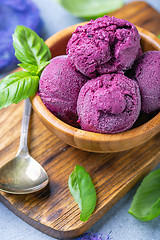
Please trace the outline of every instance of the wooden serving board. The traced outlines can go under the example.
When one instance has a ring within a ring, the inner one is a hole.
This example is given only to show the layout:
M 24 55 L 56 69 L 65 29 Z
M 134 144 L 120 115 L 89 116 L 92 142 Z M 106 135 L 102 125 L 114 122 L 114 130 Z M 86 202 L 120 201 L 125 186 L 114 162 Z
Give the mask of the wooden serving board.
M 145 175 L 160 162 L 160 133 L 145 144 L 131 150 L 118 153 L 106 154 L 100 154 L 84 152 L 67 145 L 49 132 L 42 124 L 33 111 L 31 118 L 29 137 L 29 147 L 31 155 L 44 167 L 48 174 L 50 179 L 50 184 L 42 191 L 28 195 L 12 195 L 1 192 L 0 199 L 8 208 L 25 221 L 41 231 L 56 238 L 65 239 L 75 237 L 81 234 L 91 227 L 96 222 Z M 73 170 L 76 164 L 84 166 L 91 176 L 96 188 L 98 199 L 96 209 L 88 221 L 83 223 L 79 219 L 80 211 L 69 191 L 67 182 L 70 174 Z M 1 133 L 0 140 L 0 164 L 3 164 L 15 156 L 19 144 L 22 112 L 23 108 L 23 101 L 17 105 L 13 105 L 0 111 L 0 129 Z M 126 19 L 151 31 L 156 34 L 160 34 L 160 14 L 143 2 L 133 2 L 112 14 L 117 17 Z

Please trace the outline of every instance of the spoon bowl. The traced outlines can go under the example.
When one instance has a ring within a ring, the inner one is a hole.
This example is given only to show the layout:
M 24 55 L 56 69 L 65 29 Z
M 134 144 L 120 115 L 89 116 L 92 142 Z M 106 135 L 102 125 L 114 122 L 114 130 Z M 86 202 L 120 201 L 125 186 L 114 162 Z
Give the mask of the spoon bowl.
M 48 178 L 45 171 L 44 170 L 39 163 L 34 160 L 30 155 L 26 155 L 22 156 L 19 155 L 1 167 L 0 172 L 0 189 L 3 191 L 10 193 L 22 194 L 31 193 L 39 190 L 45 187 L 48 183 Z
M 28 151 L 27 143 L 28 129 L 29 122 L 31 110 L 31 105 L 29 99 L 28 99 L 26 100 L 25 101 L 25 107 L 23 115 L 22 123 L 21 136 L 19 149 L 15 158 L 14 158 L 5 164 L 0 168 L 0 190 L 8 193 L 17 194 L 23 194 L 32 193 L 40 190 L 45 187 L 48 183 L 49 180 L 46 172 L 43 168 L 35 159 L 31 157 Z

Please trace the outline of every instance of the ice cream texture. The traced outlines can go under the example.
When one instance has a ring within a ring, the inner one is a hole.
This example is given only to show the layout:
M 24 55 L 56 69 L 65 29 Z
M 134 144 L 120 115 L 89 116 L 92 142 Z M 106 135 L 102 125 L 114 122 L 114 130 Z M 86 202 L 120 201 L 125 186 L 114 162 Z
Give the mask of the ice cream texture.
M 92 20 L 84 26 L 78 26 L 76 30 L 73 34 L 68 43 L 67 48 L 67 53 L 70 61 L 75 68 L 82 73 L 87 76 L 91 78 L 95 77 L 101 74 L 108 73 L 116 72 L 120 70 L 125 70 L 130 68 L 139 53 L 140 45 L 140 36 L 136 27 L 131 23 L 125 20 L 113 17 L 105 16 L 96 20 Z
M 135 26 L 126 20 L 118 19 L 114 17 L 104 16 L 77 28 L 68 42 L 66 51 L 68 55 L 59 56 L 52 59 L 50 64 L 46 67 L 42 73 L 39 84 L 39 94 L 43 102 L 50 111 L 63 121 L 75 127 L 80 127 L 84 130 L 94 132 L 112 134 L 126 131 L 132 127 L 140 115 L 141 107 L 143 112 L 150 113 L 160 109 L 160 52 L 156 51 L 150 51 L 143 54 L 140 43 L 140 36 Z
M 77 122 L 77 110 L 76 112 L 78 94 L 81 88 L 88 79 L 80 73 L 76 71 L 70 64 L 66 55 L 61 55 L 63 56 L 58 56 L 52 59 L 50 64 L 43 70 L 40 80 L 39 85 L 39 94 L 43 102 L 48 109 L 59 118 L 65 122 L 73 126 L 79 126 Z
M 133 66 L 134 77 L 133 77 L 138 83 L 140 89 L 142 101 L 142 111 L 146 113 L 150 113 L 155 111 L 160 110 L 160 52 L 158 51 L 148 51 L 142 55 L 138 58 Z
M 82 129 L 88 131 L 102 133 L 116 133 L 124 131 L 132 127 L 134 123 L 137 119 L 139 115 L 141 107 L 141 100 L 139 88 L 137 83 L 133 80 L 129 79 L 121 73 L 111 74 L 105 74 L 98 77 L 89 81 L 81 88 L 78 99 L 77 104 L 77 111 L 79 119 L 80 124 Z

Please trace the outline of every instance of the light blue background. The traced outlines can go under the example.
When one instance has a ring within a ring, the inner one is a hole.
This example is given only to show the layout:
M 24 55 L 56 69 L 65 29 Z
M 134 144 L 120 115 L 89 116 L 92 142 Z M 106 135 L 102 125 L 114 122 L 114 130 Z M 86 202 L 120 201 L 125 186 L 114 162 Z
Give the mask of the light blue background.
M 113 238 L 113 240 L 160 240 L 160 216 L 149 222 L 141 222 L 135 219 L 127 213 L 136 190 L 138 186 L 136 186 L 124 197 L 103 217 L 90 229 L 94 232 L 103 233 L 108 234 L 111 230 L 111 235 Z M 54 240 L 55 238 L 50 237 L 40 232 L 20 219 L 10 211 L 0 202 L 0 240 Z M 44 22 L 44 26 L 45 38 L 47 38 L 56 32 L 66 27 L 82 21 L 82 19 L 73 16 L 59 5 L 52 0 L 33 0 L 39 8 L 41 13 L 41 16 Z M 160 0 L 149 0 L 145 2 L 147 2 L 155 8 L 160 12 Z M 129 0 L 124 1 L 126 2 L 130 2 Z

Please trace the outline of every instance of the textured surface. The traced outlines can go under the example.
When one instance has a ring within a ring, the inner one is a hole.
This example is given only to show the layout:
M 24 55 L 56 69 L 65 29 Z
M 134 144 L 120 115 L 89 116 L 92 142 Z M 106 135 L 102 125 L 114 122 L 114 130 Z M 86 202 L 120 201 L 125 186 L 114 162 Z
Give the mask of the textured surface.
M 88 79 L 88 78 L 83 75 L 79 72 L 75 71 L 68 60 L 68 56 L 64 55 L 52 59 L 51 63 L 43 70 L 40 80 L 39 85 L 39 94 L 43 102 L 48 109 L 58 117 L 65 122 L 71 125 L 79 127 L 79 125 L 77 122 L 77 109 L 76 111 L 78 94 L 81 88 Z
M 145 53 L 141 56 L 138 59 L 135 63 L 133 67 L 133 71 L 135 72 L 134 77 L 135 80 L 137 81 L 140 88 L 142 100 L 142 108 L 143 112 L 148 113 L 149 113 L 160 110 L 160 70 L 159 72 L 160 66 L 160 52 L 154 51 L 150 51 Z
M 152 239 L 155 240 L 159 239 L 160 232 L 159 231 L 159 218 L 147 223 L 142 223 L 134 219 L 134 218 L 127 214 L 128 209 L 134 193 L 136 189 L 134 189 L 128 194 L 111 209 L 92 229 L 94 231 L 106 232 L 107 233 L 112 230 L 113 239 L 119 239 L 128 240 L 128 235 L 130 240 L 134 239 L 139 240 L 148 240 Z M 2 205 L 0 205 L 0 222 L 1 226 L 0 230 L 1 238 L 5 240 L 17 240 L 26 239 L 45 240 L 54 239 L 41 233 L 35 229 L 26 224 L 16 217 L 13 213 L 9 211 Z M 147 28 L 156 33 L 160 33 L 160 31 L 158 27 L 160 19 L 156 20 L 156 16 L 160 16 L 153 11 L 151 12 L 155 15 L 149 15 L 149 7 L 146 7 L 144 11 L 146 17 L 151 17 L 148 21 L 144 18 L 139 17 L 139 20 L 142 22 L 143 26 Z M 9 126 L 8 132 L 7 139 L 1 143 L 4 146 L 8 146 L 8 151 L 13 146 L 11 142 L 8 142 L 10 136 L 18 138 L 17 133 L 20 129 L 14 125 L 12 129 Z M 152 141 L 150 145 L 147 151 L 144 145 L 139 154 L 140 159 L 144 151 L 145 153 L 146 157 L 148 153 L 153 154 L 152 149 L 153 151 L 154 146 L 158 146 L 159 138 L 156 138 L 156 145 Z M 62 28 L 68 26 L 64 24 L 70 23 L 69 25 L 79 21 L 70 16 L 67 21 L 67 23 L 62 24 Z M 59 16 L 68 16 L 70 15 L 61 9 L 58 11 L 63 14 Z M 13 113 L 12 119 L 10 119 L 11 123 L 16 116 L 14 112 L 8 112 L 8 116 Z M 39 144 L 35 138 L 34 143 L 34 150 L 36 153 L 36 148 Z M 6 134 L 2 127 L 1 134 Z M 19 119 L 18 121 L 20 125 L 20 117 L 21 113 L 18 114 Z M 18 140 L 17 138 L 15 149 L 18 145 Z M 53 154 L 53 149 L 48 149 L 48 152 L 52 151 Z M 46 22 L 49 22 L 51 18 L 48 18 Z M 56 157 L 56 151 L 57 147 L 54 147 Z M 53 29 L 49 31 L 53 34 Z M 4 121 L 3 117 L 1 117 L 1 121 Z M 54 22 L 55 29 L 55 30 L 57 26 Z M 20 107 L 22 112 L 22 104 Z M 55 143 L 56 145 L 58 140 L 56 140 Z M 44 11 L 46 3 L 44 5 Z M 33 131 L 31 127 L 31 133 Z M 46 141 L 46 147 L 48 142 Z M 13 154 L 15 154 L 16 148 Z M 125 11 L 128 15 L 130 14 Z M 43 137 L 43 133 L 41 136 Z M 3 154 L 3 152 L 0 153 Z
M 90 78 L 94 78 L 100 74 L 116 72 L 121 70 L 125 70 L 130 68 L 136 58 L 137 55 L 140 48 L 140 36 L 135 26 L 131 23 L 127 21 L 122 19 L 118 19 L 114 17 L 104 16 L 104 17 L 93 20 L 83 26 L 78 26 L 72 35 L 72 36 L 68 42 L 67 51 L 69 59 L 75 68 L 82 73 Z
M 126 77 L 123 73 L 115 74 L 104 74 L 96 78 L 89 81 L 84 85 L 80 91 L 78 98 L 77 105 L 77 111 L 79 119 L 78 121 L 83 129 L 87 131 L 97 132 L 104 133 L 115 133 L 122 132 L 132 127 L 132 126 L 137 119 L 140 113 L 141 105 L 141 99 L 140 94 L 139 87 L 136 81 L 132 81 Z

